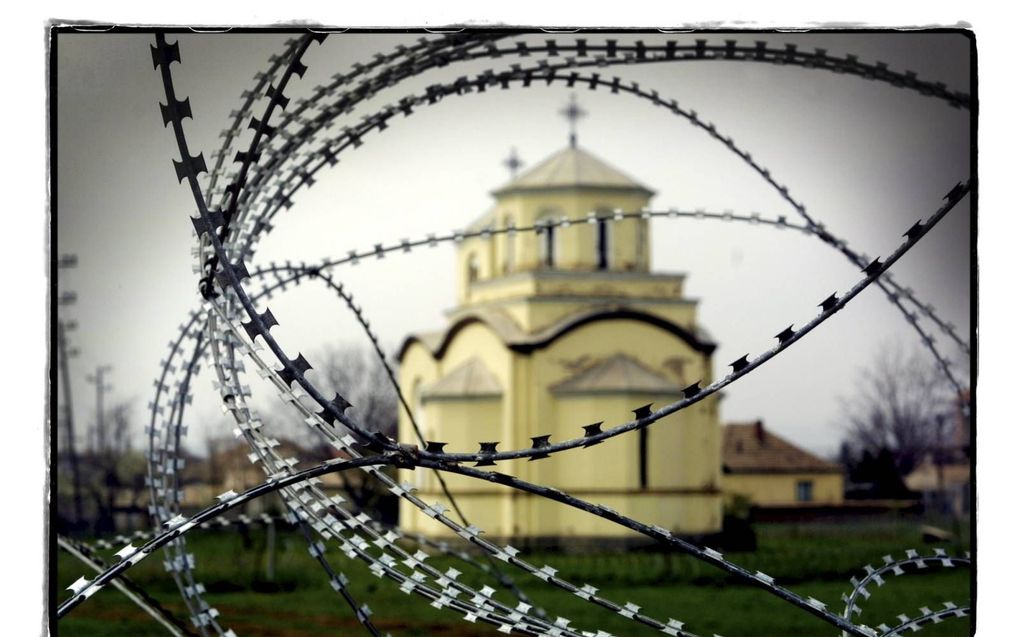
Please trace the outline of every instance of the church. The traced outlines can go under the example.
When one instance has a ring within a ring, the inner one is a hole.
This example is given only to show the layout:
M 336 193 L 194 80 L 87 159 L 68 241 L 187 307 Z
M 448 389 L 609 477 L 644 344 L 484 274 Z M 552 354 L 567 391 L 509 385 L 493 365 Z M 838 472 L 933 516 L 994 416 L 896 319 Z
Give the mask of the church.
M 552 442 L 581 437 L 583 426 L 604 421 L 607 427 L 635 419 L 633 411 L 651 403 L 654 409 L 682 398 L 682 389 L 699 380 L 703 386 L 713 381 L 712 356 L 715 345 L 697 320 L 697 301 L 684 297 L 684 274 L 651 272 L 649 219 L 640 217 L 614 218 L 614 214 L 646 209 L 655 192 L 579 145 L 572 129 L 569 145 L 492 192 L 495 204 L 468 228 L 472 231 L 525 228 L 530 230 L 486 233 L 460 241 L 456 260 L 457 302 L 443 331 L 409 335 L 398 350 L 399 381 L 425 439 L 446 442 L 449 451 L 476 451 L 483 441 L 499 441 L 499 450 L 532 446 L 532 437 L 549 435 Z M 536 462 L 523 459 L 500 463 L 497 469 L 535 483 L 548 485 L 681 535 L 694 536 L 716 532 L 722 527 L 721 445 L 717 398 L 713 396 L 650 426 L 588 448 L 572 450 Z M 468 520 L 494 538 L 611 540 L 632 537 L 632 532 L 583 511 L 483 481 L 445 473 L 446 483 Z M 402 500 L 400 518 L 404 529 L 432 536 L 450 535 L 450 530 Z M 448 504 L 433 472 L 418 470 L 401 476 L 416 486 L 422 499 Z M 398 428 L 401 443 L 418 443 L 410 419 L 402 412 Z

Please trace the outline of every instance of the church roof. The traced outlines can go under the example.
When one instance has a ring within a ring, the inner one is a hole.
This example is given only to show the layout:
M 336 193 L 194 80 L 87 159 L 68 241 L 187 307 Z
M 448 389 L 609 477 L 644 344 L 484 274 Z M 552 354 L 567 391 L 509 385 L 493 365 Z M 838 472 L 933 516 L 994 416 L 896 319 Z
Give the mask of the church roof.
M 550 388 L 555 393 L 652 393 L 659 394 L 679 393 L 680 389 L 678 384 L 650 369 L 637 360 L 623 353 L 618 353 L 583 370 Z
M 476 398 L 501 396 L 502 389 L 497 378 L 490 372 L 479 358 L 472 357 L 423 389 L 422 395 L 425 399 L 448 398 Z
M 496 196 L 523 191 L 571 188 L 590 188 L 641 191 L 650 196 L 655 192 L 624 173 L 588 152 L 576 147 L 567 147 L 528 170 L 507 184 L 492 193 Z
M 784 439 L 766 430 L 760 420 L 756 422 L 728 424 L 724 427 L 722 452 L 723 470 L 727 473 L 791 473 L 795 472 L 830 473 L 842 473 L 842 468 L 836 464 L 822 459 L 796 446 Z

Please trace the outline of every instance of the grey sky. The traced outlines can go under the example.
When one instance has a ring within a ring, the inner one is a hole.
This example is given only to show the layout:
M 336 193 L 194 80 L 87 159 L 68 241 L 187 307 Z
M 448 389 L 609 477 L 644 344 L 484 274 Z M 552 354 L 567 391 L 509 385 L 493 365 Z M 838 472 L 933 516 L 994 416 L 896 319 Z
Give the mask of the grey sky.
M 77 291 L 80 302 L 69 312 L 81 325 L 72 338 L 83 354 L 73 364 L 78 423 L 89 421 L 94 397 L 81 379 L 97 363 L 112 363 L 115 398 L 135 398 L 139 427 L 159 363 L 177 326 L 198 302 L 190 252 L 193 245 L 190 193 L 176 182 L 171 161 L 178 154 L 158 115 L 162 90 L 148 53 L 151 36 L 67 34 L 58 42 L 58 251 L 78 253 L 80 266 L 66 275 L 63 287 Z M 887 254 L 914 220 L 930 215 L 951 186 L 969 176 L 969 114 L 932 99 L 866 80 L 798 68 L 729 62 L 685 63 L 606 68 L 693 109 L 761 161 L 815 217 L 869 256 Z M 566 87 L 545 86 L 448 98 L 367 138 L 276 221 L 276 230 L 261 243 L 254 265 L 274 259 L 315 260 L 375 244 L 464 226 L 491 204 L 489 192 L 509 177 L 500 163 L 512 145 L 530 166 L 566 145 L 567 127 L 557 112 L 570 96 Z M 795 233 L 709 221 L 657 220 L 652 225 L 654 270 L 687 272 L 687 295 L 700 299 L 700 321 L 720 343 L 715 359 L 717 374 L 745 352 L 758 353 L 788 324 L 809 320 L 821 299 L 852 284 L 860 274 L 842 257 L 816 240 Z M 588 115 L 579 125 L 580 145 L 657 190 L 654 207 L 722 209 L 794 217 L 793 211 L 734 155 L 684 120 L 631 96 L 575 90 Z M 812 335 L 727 391 L 721 412 L 725 421 L 763 417 L 767 426 L 820 452 L 833 451 L 841 435 L 838 396 L 851 394 L 856 371 L 892 342 L 914 347 L 918 339 L 877 290 L 869 290 Z M 447 246 L 337 270 L 387 344 L 394 348 L 407 332 L 438 327 L 454 299 L 453 247 Z M 286 38 L 280 35 L 181 35 L 182 64 L 173 67 L 179 95 L 189 96 L 195 117 L 185 125 L 192 147 L 211 154 L 241 92 Z M 736 37 L 858 55 L 862 61 L 880 60 L 959 90 L 969 90 L 968 42 L 960 35 L 886 34 L 750 34 Z M 969 334 L 969 199 L 893 269 L 893 274 Z M 341 304 L 314 286 L 302 286 L 272 302 L 282 327 L 274 332 L 288 351 L 313 352 L 326 343 L 364 340 Z M 289 91 L 296 96 L 373 54 L 419 36 L 333 35 L 305 57 L 310 72 Z M 426 74 L 368 103 L 355 117 L 434 82 L 489 68 L 484 61 Z M 202 427 L 224 427 L 205 376 L 197 386 L 193 436 L 199 439 Z

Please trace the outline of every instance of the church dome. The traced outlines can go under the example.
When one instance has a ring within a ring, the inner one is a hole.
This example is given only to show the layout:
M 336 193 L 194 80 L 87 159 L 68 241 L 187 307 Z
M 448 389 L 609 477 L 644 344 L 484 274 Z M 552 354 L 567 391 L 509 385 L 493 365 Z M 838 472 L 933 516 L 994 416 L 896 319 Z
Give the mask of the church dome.
M 570 146 L 558 152 L 493 192 L 497 197 L 524 192 L 569 189 L 600 189 L 641 192 L 650 197 L 655 192 L 621 171 L 590 153 L 575 146 Z

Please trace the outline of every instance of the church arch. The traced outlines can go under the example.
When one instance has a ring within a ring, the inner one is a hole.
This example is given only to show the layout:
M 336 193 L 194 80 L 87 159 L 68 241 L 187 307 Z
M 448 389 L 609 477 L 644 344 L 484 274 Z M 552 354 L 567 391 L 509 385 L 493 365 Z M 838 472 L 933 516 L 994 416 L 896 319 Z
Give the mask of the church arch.
M 508 343 L 511 349 L 523 353 L 546 348 L 564 336 L 584 326 L 595 322 L 616 319 L 632 320 L 657 327 L 677 337 L 699 353 L 709 355 L 715 350 L 716 344 L 702 340 L 693 332 L 676 323 L 640 310 L 628 308 L 618 308 L 593 312 L 581 315 L 557 325 L 554 329 L 536 339 L 520 343 Z
M 479 314 L 471 314 L 464 316 L 450 326 L 438 343 L 431 347 L 415 336 L 407 338 L 397 353 L 397 360 L 401 362 L 411 346 L 416 343 L 424 346 L 436 360 L 443 358 L 448 347 L 458 333 L 473 324 L 480 323 L 486 326 L 512 350 L 521 353 L 527 353 L 548 347 L 560 338 L 592 322 L 614 319 L 626 319 L 648 324 L 664 330 L 679 338 L 697 352 L 706 355 L 711 355 L 717 347 L 715 343 L 701 339 L 698 335 L 682 326 L 658 316 L 640 310 L 628 308 L 615 308 L 595 311 L 583 314 L 562 322 L 549 330 L 530 336 L 520 333 L 508 333 L 507 329 L 491 322 Z

